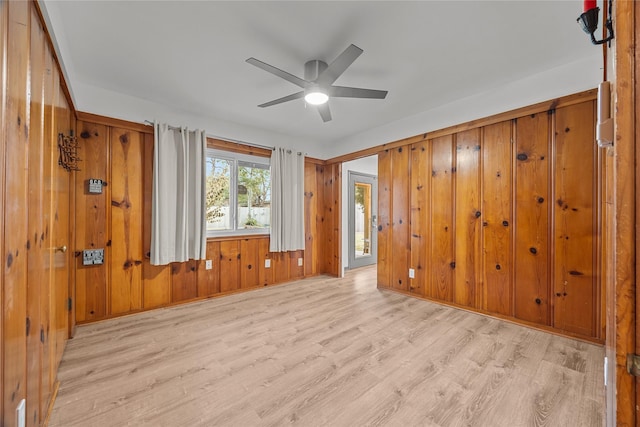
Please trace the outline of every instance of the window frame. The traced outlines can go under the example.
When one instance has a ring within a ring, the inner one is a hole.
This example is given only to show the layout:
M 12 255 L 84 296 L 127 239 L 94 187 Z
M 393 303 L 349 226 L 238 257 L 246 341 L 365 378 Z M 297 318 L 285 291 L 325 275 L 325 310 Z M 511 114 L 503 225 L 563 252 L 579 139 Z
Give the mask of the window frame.
M 270 235 L 270 227 L 260 228 L 239 229 L 237 224 L 238 216 L 238 170 L 240 162 L 256 164 L 264 166 L 270 171 L 270 157 L 266 157 L 246 154 L 214 148 L 207 147 L 205 154 L 207 159 L 211 157 L 231 162 L 231 166 L 229 182 L 230 182 L 229 201 L 229 210 L 232 217 L 231 221 L 233 228 L 226 230 L 206 230 L 206 234 L 207 238 L 212 238 L 231 237 L 249 235 Z

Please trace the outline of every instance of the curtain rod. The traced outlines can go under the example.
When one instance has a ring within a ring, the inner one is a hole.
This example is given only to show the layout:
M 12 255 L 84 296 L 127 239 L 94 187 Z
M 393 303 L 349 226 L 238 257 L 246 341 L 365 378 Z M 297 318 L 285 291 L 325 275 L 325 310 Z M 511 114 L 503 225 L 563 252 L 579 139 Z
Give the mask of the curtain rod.
M 223 141 L 241 144 L 259 148 L 267 149 L 272 151 L 276 148 L 272 146 L 261 145 L 261 144 L 254 143 L 222 137 L 214 135 L 208 134 L 207 137 L 218 139 Z M 154 122 L 148 120 L 144 120 L 144 124 L 151 126 L 153 126 Z M 169 129 L 173 130 L 177 129 L 181 129 L 181 127 L 177 127 L 168 125 Z

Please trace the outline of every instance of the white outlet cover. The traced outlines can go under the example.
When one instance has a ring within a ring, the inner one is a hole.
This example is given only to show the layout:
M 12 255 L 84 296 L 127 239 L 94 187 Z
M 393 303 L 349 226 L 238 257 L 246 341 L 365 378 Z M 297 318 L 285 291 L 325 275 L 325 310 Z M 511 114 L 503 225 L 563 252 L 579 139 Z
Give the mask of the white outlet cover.
M 271 264 L 271 260 L 269 259 L 265 259 L 265 268 L 270 268 Z
M 206 260 L 205 265 L 205 269 L 207 270 L 211 270 L 212 268 L 212 260 Z
M 26 403 L 25 399 L 22 399 L 16 409 L 16 423 L 17 427 L 26 427 Z
M 298 266 L 302 266 L 303 264 L 303 258 L 299 257 L 301 258 L 298 258 Z
M 409 278 L 415 278 L 415 270 L 411 268 L 409 270 Z

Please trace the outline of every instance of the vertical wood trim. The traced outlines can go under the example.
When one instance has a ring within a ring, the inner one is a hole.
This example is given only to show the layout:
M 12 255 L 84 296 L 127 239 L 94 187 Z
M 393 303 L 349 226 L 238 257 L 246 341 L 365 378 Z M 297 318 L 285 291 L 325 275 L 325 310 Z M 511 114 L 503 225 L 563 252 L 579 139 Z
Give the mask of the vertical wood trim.
M 456 245 L 455 254 L 455 282 L 454 303 L 468 307 L 477 308 L 477 302 L 478 282 L 477 277 L 480 266 L 480 227 L 482 215 L 480 208 L 480 159 L 481 145 L 478 128 L 456 134 L 456 149 L 455 226 Z
M 393 205 L 391 201 L 391 193 L 392 171 L 391 155 L 388 149 L 378 154 L 378 252 L 377 275 L 377 283 L 378 287 L 391 287 L 391 264 L 392 260 L 391 253 L 391 220 L 393 213 Z
M 312 276 L 317 274 L 318 270 L 318 260 L 319 256 L 318 243 L 321 240 L 317 234 L 317 223 L 316 219 L 318 210 L 318 200 L 317 181 L 316 177 L 317 169 L 316 165 L 305 161 L 305 180 L 304 184 L 305 212 L 305 240 L 304 263 L 305 276 Z M 261 264 L 260 268 L 264 268 L 264 262 L 262 257 L 259 257 Z
M 429 289 L 427 277 L 430 270 L 430 260 L 428 255 L 430 250 L 430 235 L 429 230 L 430 216 L 430 169 L 429 165 L 430 159 L 430 144 L 425 141 L 411 145 L 411 152 L 410 199 L 410 267 L 414 269 L 415 278 L 409 278 L 409 291 L 421 296 L 427 295 L 431 296 Z
M 7 80 L 6 116 L 5 183 L 5 216 L 12 219 L 10 227 L 5 227 L 4 238 L 5 245 L 2 260 L 4 267 L 4 295 L 3 318 L 4 333 L 3 337 L 4 349 L 3 371 L 4 375 L 4 425 L 13 425 L 15 420 L 15 410 L 20 400 L 26 397 L 26 310 L 27 266 L 26 243 L 28 231 L 26 219 L 28 194 L 27 189 L 27 156 L 29 117 L 27 98 L 28 83 L 29 35 L 29 2 L 9 2 L 8 13 L 8 55 L 12 59 L 6 64 Z
M 431 239 L 429 257 L 429 281 L 430 293 L 433 298 L 448 302 L 453 302 L 454 283 L 455 241 L 455 220 L 454 216 L 455 196 L 455 136 L 447 135 L 429 141 L 430 149 L 430 187 L 431 209 L 430 232 Z
M 555 116 L 555 156 L 556 164 L 553 170 L 554 188 L 554 211 L 553 244 L 555 248 L 554 263 L 554 291 L 556 295 L 554 309 L 554 326 L 559 329 L 569 331 L 590 337 L 596 337 L 596 323 L 597 291 L 595 271 L 595 237 L 597 230 L 595 226 L 595 184 L 597 177 L 595 133 L 595 126 L 593 114 L 593 101 L 557 109 Z
M 45 331 L 51 331 L 53 327 L 52 304 L 53 286 L 55 282 L 53 255 L 51 248 L 53 244 L 52 220 L 53 214 L 53 190 L 51 185 L 45 186 L 44 223 L 45 230 L 43 246 L 48 249 L 44 256 L 44 263 L 49 266 L 44 271 L 44 281 L 46 285 L 41 296 L 41 306 L 44 322 L 43 327 Z M 54 123 L 53 93 L 55 85 L 54 73 L 45 73 L 44 92 L 44 121 L 43 125 L 44 149 L 43 175 L 49 177 L 49 181 L 53 175 L 53 168 L 56 164 L 56 141 L 54 137 L 55 132 L 53 127 Z M 48 402 L 54 389 L 54 383 L 52 347 L 50 343 L 52 334 L 45 332 L 43 348 L 42 379 L 43 385 L 43 406 Z M 45 70 L 51 70 L 53 66 L 53 60 L 47 46 L 45 60 Z
M 7 39 L 8 17 L 8 2 L 3 0 L 0 4 L 0 81 L 2 84 L 0 90 L 0 164 L 4 170 L 6 158 L 6 132 L 7 88 L 8 90 L 6 73 L 7 65 Z M 0 315 L 0 414 L 5 414 L 5 399 L 4 395 L 5 391 L 5 331 L 5 280 L 4 273 L 0 275 L 0 306 L 2 309 Z M 4 231 L 5 223 L 5 173 L 0 173 L 0 213 L 0 230 L 2 230 L 2 238 L 0 238 L 0 254 L 4 257 L 5 251 Z M 2 258 L 0 261 L 4 264 L 7 258 Z M 4 419 L 3 415 L 0 415 L 0 424 Z
M 553 326 L 554 314 L 556 307 L 556 296 L 554 292 L 555 265 L 554 260 L 556 256 L 556 243 L 554 238 L 555 222 L 555 214 L 556 186 L 555 184 L 556 176 L 554 172 L 557 166 L 557 153 L 556 149 L 557 145 L 556 140 L 557 135 L 556 130 L 556 109 L 549 110 L 548 121 L 548 147 L 547 152 L 549 156 L 549 168 L 547 171 L 548 176 L 547 180 L 548 190 L 547 216 L 548 220 L 547 239 L 547 247 L 548 249 L 546 262 L 547 268 L 547 279 L 549 283 L 547 290 L 549 305 L 549 309 L 547 312 L 547 324 Z
M 108 272 L 107 264 L 90 266 L 83 266 L 82 261 L 82 251 L 86 249 L 93 249 L 104 248 L 106 254 L 107 250 L 106 244 L 108 239 L 106 216 L 108 211 L 106 191 L 108 187 L 103 187 L 103 194 L 87 194 L 87 180 L 91 178 L 102 179 L 108 183 L 108 167 L 106 157 L 108 152 L 107 127 L 83 122 L 77 122 L 79 150 L 83 159 L 81 170 L 75 174 L 75 185 L 76 189 L 75 206 L 76 227 L 74 248 L 77 252 L 72 259 L 72 264 L 75 268 L 75 278 L 76 298 L 74 302 L 76 309 L 76 320 L 80 322 L 88 320 L 103 318 L 107 313 L 107 282 Z
M 26 249 L 27 257 L 27 315 L 30 325 L 30 332 L 27 336 L 26 411 L 27 425 L 38 425 L 41 417 L 41 397 L 43 393 L 41 377 L 42 369 L 43 344 L 40 339 L 40 334 L 44 321 L 42 313 L 41 300 L 49 283 L 41 279 L 45 270 L 44 258 L 48 251 L 47 246 L 43 247 L 44 219 L 45 194 L 43 183 L 47 181 L 44 175 L 44 143 L 43 132 L 44 112 L 43 91 L 44 75 L 44 35 L 34 11 L 31 11 L 30 32 L 30 106 L 30 117 L 28 163 L 29 170 L 28 179 L 28 233 Z
M 142 222 L 143 208 L 143 159 L 144 147 L 139 133 L 123 129 L 114 128 L 111 132 L 110 144 L 112 156 L 111 169 L 111 221 L 112 233 L 111 252 L 112 256 L 111 263 L 112 279 L 110 296 L 113 314 L 135 311 L 142 309 L 142 263 L 143 255 L 142 238 L 143 226 Z
M 409 283 L 408 272 L 411 248 L 410 243 L 410 209 L 409 209 L 411 165 L 410 160 L 410 151 L 409 147 L 398 147 L 391 151 L 392 172 L 391 201 L 393 205 L 393 214 L 391 222 L 392 235 L 391 244 L 392 257 L 391 266 L 391 286 L 396 289 L 407 291 Z
M 638 82 L 635 72 L 637 61 L 636 37 L 640 37 L 640 33 L 636 21 L 640 15 L 638 2 L 616 2 L 614 7 L 616 32 L 614 59 L 614 67 L 616 74 L 614 87 L 615 159 L 615 262 L 615 284 L 610 284 L 615 290 L 615 300 L 609 301 L 609 311 L 614 312 L 615 322 L 615 335 L 608 337 L 607 347 L 615 350 L 616 376 L 615 380 L 616 406 L 614 422 L 622 426 L 632 426 L 637 424 L 639 417 L 638 411 L 637 380 L 626 372 L 626 354 L 638 352 L 637 303 L 638 257 L 637 246 L 640 242 L 639 231 L 636 227 L 639 221 L 638 192 L 640 177 L 635 165 L 639 155 L 635 147 L 638 128 L 636 97 Z
M 550 251 L 550 216 L 552 199 L 549 176 L 552 162 L 551 148 L 550 114 L 546 112 L 522 117 L 514 120 L 515 131 L 514 152 L 514 294 L 515 301 L 514 312 L 515 318 L 550 326 L 550 314 L 552 302 L 550 295 L 549 273 Z
M 512 275 L 512 239 L 513 221 L 512 210 L 513 204 L 512 175 L 512 164 L 513 160 L 511 134 L 512 122 L 503 122 L 497 124 L 484 127 L 483 131 L 482 158 L 483 162 L 482 173 L 482 231 L 483 252 L 482 269 L 484 280 L 483 298 L 481 306 L 484 310 L 505 315 L 512 315 L 513 282 Z

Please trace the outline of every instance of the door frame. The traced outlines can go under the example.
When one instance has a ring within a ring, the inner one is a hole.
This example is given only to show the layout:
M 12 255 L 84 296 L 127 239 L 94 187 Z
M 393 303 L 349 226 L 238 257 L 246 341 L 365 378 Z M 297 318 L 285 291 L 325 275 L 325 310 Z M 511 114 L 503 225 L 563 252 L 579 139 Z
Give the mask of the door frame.
M 348 269 L 352 269 L 377 263 L 377 232 L 373 229 L 376 225 L 377 215 L 377 192 L 378 185 L 377 176 L 365 173 L 350 170 L 348 173 L 348 216 L 347 220 L 348 250 Z M 355 235 L 355 184 L 359 182 L 367 183 L 371 185 L 371 210 L 372 222 L 371 227 L 370 258 L 355 258 L 355 243 L 354 239 Z
M 640 141 L 640 131 L 636 114 L 640 101 L 639 66 L 636 45 L 640 32 L 637 23 L 640 18 L 640 2 L 615 2 L 613 10 L 616 30 L 613 48 L 613 71 L 614 103 L 613 114 L 615 131 L 613 147 L 606 150 L 613 157 L 612 170 L 607 177 L 613 189 L 613 214 L 607 220 L 606 226 L 610 241 L 607 246 L 609 250 L 605 259 L 607 329 L 605 346 L 608 366 L 605 370 L 606 385 L 606 425 L 636 426 L 640 420 L 639 411 L 640 399 L 638 379 L 627 372 L 627 355 L 640 353 L 640 317 L 636 314 L 640 309 L 640 288 L 636 285 L 640 278 L 640 270 L 636 267 L 640 257 L 640 232 L 637 228 L 640 218 L 640 171 L 637 165 L 640 160 L 640 151 L 635 147 Z

